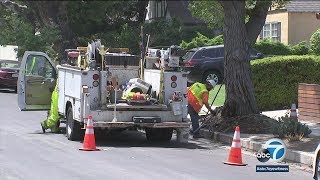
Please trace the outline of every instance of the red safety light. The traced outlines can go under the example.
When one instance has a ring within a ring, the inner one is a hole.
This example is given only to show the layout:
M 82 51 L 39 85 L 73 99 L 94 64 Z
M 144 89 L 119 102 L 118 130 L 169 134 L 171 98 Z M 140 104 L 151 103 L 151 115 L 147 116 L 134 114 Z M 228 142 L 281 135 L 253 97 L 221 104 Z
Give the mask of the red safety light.
M 93 78 L 96 82 L 99 78 L 99 75 L 98 74 L 94 74 L 93 77 Z
M 193 67 L 194 66 L 194 62 L 190 61 L 187 62 L 183 65 L 186 67 Z
M 176 81 L 177 80 L 177 76 L 176 75 L 172 75 L 171 78 L 172 81 Z

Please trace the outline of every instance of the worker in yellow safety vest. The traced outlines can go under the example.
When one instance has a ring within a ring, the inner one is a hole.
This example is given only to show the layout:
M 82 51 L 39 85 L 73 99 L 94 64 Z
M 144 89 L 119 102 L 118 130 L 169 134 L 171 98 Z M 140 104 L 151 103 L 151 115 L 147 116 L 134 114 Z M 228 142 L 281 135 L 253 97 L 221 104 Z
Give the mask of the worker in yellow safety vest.
M 51 132 L 55 133 L 59 133 L 60 131 L 59 127 L 60 123 L 60 116 L 58 110 L 58 80 L 56 84 L 56 85 L 51 97 L 51 105 L 49 114 L 46 120 L 42 121 L 41 124 L 42 130 L 44 134 L 46 130 L 47 129 L 51 129 Z
M 209 93 L 209 91 L 213 89 L 217 83 L 213 80 L 208 80 L 205 84 L 197 82 L 188 88 L 187 95 L 188 93 L 188 112 L 190 116 L 192 124 L 193 139 L 194 138 L 198 138 L 202 137 L 199 133 L 199 131 L 195 132 L 199 127 L 199 121 L 200 117 L 198 113 L 199 113 L 202 108 L 204 104 L 208 110 L 213 114 L 214 113 L 208 103 Z

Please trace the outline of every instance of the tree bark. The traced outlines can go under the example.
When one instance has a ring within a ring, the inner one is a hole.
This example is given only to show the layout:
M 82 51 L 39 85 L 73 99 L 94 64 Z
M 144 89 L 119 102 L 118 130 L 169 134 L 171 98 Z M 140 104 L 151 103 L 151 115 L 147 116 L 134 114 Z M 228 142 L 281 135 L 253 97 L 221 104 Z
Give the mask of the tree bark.
M 249 41 L 251 46 L 254 45 L 265 23 L 266 18 L 268 11 L 268 10 L 272 3 L 272 1 L 263 1 L 259 0 L 261 1 L 257 1 L 257 3 L 252 11 L 248 14 L 250 17 L 249 21 L 246 24 L 246 29 Z
M 229 116 L 229 117 L 245 115 L 250 114 L 254 114 L 259 112 L 257 106 L 254 91 L 254 87 L 251 78 L 249 55 L 250 41 L 248 40 L 248 36 L 245 24 L 245 0 L 240 1 L 236 0 L 232 1 L 220 1 L 224 9 L 224 31 L 223 29 L 224 37 L 225 56 L 224 67 L 225 65 L 224 73 L 225 77 L 226 97 L 226 101 L 222 110 L 222 116 Z

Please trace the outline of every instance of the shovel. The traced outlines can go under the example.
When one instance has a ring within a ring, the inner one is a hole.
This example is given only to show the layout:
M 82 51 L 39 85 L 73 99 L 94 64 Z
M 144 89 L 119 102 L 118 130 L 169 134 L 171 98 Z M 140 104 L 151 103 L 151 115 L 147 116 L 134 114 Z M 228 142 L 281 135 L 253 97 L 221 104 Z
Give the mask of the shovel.
M 199 127 L 194 131 L 192 132 L 193 134 L 197 133 L 200 129 L 206 126 L 207 126 L 207 122 L 205 121 L 203 121 Z M 221 84 L 212 102 L 210 106 L 211 107 L 216 99 L 218 94 L 219 94 L 220 90 L 222 86 L 222 84 Z M 200 120 L 201 118 L 204 119 L 208 116 L 210 111 L 208 110 L 206 114 L 207 115 L 202 115 L 201 117 Z

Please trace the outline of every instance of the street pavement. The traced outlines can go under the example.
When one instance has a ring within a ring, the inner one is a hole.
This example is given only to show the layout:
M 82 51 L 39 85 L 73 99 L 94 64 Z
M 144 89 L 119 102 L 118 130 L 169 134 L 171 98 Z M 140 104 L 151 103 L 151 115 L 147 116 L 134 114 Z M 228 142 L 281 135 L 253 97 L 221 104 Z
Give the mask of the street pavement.
M 46 112 L 20 112 L 17 105 L 17 95 L 6 91 L 0 91 L 0 180 L 58 180 L 62 179 L 75 180 L 124 179 L 137 179 L 141 180 L 148 179 L 157 179 L 218 180 L 234 180 L 257 179 L 267 180 L 271 179 L 276 180 L 295 179 L 299 180 L 304 179 L 311 179 L 311 173 L 303 171 L 290 165 L 290 173 L 256 173 L 255 169 L 256 165 L 263 165 L 253 155 L 248 152 L 243 152 L 243 161 L 249 165 L 243 167 L 239 166 L 231 166 L 223 164 L 223 161 L 227 160 L 229 152 L 229 148 L 220 144 L 212 142 L 206 139 L 192 140 L 187 144 L 180 144 L 176 142 L 174 137 L 172 141 L 168 143 L 151 143 L 147 142 L 143 133 L 128 131 L 110 136 L 104 136 L 96 134 L 98 148 L 102 151 L 88 152 L 77 150 L 82 146 L 81 142 L 68 141 L 63 134 L 42 133 L 40 125 L 40 122 L 46 118 Z

